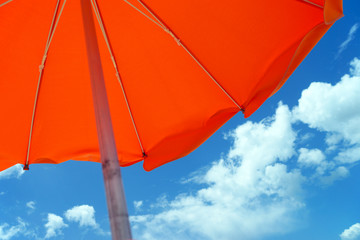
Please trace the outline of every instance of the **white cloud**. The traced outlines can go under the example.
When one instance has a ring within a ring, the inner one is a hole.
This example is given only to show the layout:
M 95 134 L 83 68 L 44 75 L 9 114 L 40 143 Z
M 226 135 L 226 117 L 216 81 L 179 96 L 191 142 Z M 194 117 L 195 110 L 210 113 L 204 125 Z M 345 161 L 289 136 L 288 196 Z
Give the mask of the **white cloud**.
M 102 229 L 100 227 L 98 223 L 96 222 L 95 217 L 95 210 L 93 206 L 85 205 L 81 205 L 79 206 L 75 206 L 64 213 L 65 217 L 68 221 L 80 223 L 79 224 L 80 227 L 90 227 L 95 230 L 97 230 L 95 232 L 100 235 L 104 235 L 106 236 L 110 235 L 110 232 L 106 232 Z
M 68 227 L 68 225 L 64 223 L 63 218 L 57 215 L 50 213 L 48 215 L 48 221 L 45 225 L 46 231 L 45 239 L 55 237 L 62 234 L 62 232 L 61 230 L 66 227 Z
M 26 203 L 26 206 L 31 209 L 34 210 L 35 210 L 35 202 L 34 201 L 30 201 Z
M 350 148 L 344 150 L 338 154 L 335 159 L 342 163 L 352 163 L 360 160 L 360 148 L 359 143 L 357 146 Z
M 307 174 L 310 180 L 314 180 L 315 179 L 317 183 L 324 185 L 331 185 L 335 181 L 339 180 L 348 176 L 350 171 L 344 166 L 339 166 L 333 162 L 329 162 L 325 160 L 326 156 L 320 149 L 313 149 L 299 148 L 300 155 L 299 153 L 298 163 L 302 169 L 311 168 L 315 169 L 315 173 L 311 175 Z
M 315 137 L 314 133 L 306 133 L 303 135 L 299 136 L 299 137 L 297 141 L 300 143 L 305 143 Z
M 129 218 L 132 223 L 139 223 L 144 222 L 150 220 L 151 220 L 152 216 L 150 215 L 141 215 L 137 216 L 130 216 Z
M 81 227 L 87 227 L 98 228 L 98 225 L 95 220 L 95 211 L 93 207 L 94 206 L 85 205 L 81 205 L 79 206 L 75 206 L 65 212 L 65 217 L 68 221 L 77 222 L 78 222 Z
M 140 211 L 143 205 L 143 201 L 135 201 L 133 202 L 135 210 L 136 211 Z
M 346 49 L 350 42 L 354 40 L 355 38 L 355 34 L 358 29 L 359 25 L 358 23 L 357 23 L 353 25 L 350 29 L 347 36 L 347 38 L 344 42 L 343 41 L 339 47 L 338 54 L 337 52 L 337 57 Z
M 342 179 L 348 176 L 349 175 L 349 171 L 346 167 L 342 166 L 340 166 L 335 169 L 331 171 L 330 171 L 329 175 L 322 176 L 320 179 L 321 183 L 326 185 L 330 185 L 334 182 L 338 180 Z
M 0 225 L 0 240 L 9 240 L 15 236 L 19 235 L 25 232 L 26 228 L 26 223 L 20 218 L 17 219 L 18 223 L 18 224 L 14 226 L 10 226 L 7 223 Z
M 285 160 L 291 157 L 294 153 L 294 142 L 296 135 L 291 126 L 291 114 L 287 106 L 280 103 L 275 116 L 271 118 L 267 118 L 259 123 L 247 122 L 236 129 L 233 133 L 233 137 L 235 141 L 233 146 L 229 153 L 229 158 L 236 158 L 241 157 L 247 160 L 243 162 L 250 165 L 248 166 L 253 169 L 273 162 L 277 159 L 281 160 Z
M 343 163 L 350 162 L 355 162 L 360 160 L 360 155 L 357 154 L 360 147 L 360 130 L 359 126 L 360 118 L 360 60 L 356 58 L 349 64 L 351 65 L 350 74 L 345 74 L 337 84 L 333 85 L 321 82 L 314 82 L 307 89 L 303 91 L 297 107 L 294 108 L 293 112 L 296 118 L 306 124 L 310 127 L 326 133 L 327 135 L 325 141 L 328 145 L 329 149 L 333 150 L 337 149 L 337 145 L 342 144 L 342 149 L 338 154 L 337 160 Z
M 19 179 L 24 173 L 25 172 L 21 164 L 17 164 L 12 167 L 0 172 L 0 180 L 2 179 L 17 178 Z
M 356 223 L 349 228 L 343 231 L 340 235 L 341 240 L 360 240 L 360 223 Z
M 300 154 L 299 156 L 298 163 L 304 166 L 309 167 L 317 167 L 322 164 L 325 160 L 325 156 L 320 149 L 312 149 L 300 148 L 299 150 Z
M 350 74 L 353 76 L 357 76 L 360 77 L 360 59 L 356 58 L 354 58 L 350 64 L 351 68 L 350 70 Z
M 167 206 L 168 206 L 169 202 L 167 198 L 167 195 L 166 194 L 162 194 L 161 196 L 156 199 L 156 202 L 150 205 L 150 208 L 163 208 Z
M 274 117 L 265 120 L 259 123 L 248 122 L 240 126 L 229 135 L 234 142 L 227 157 L 214 163 L 206 173 L 196 179 L 202 179 L 201 183 L 206 185 L 194 194 L 181 194 L 171 201 L 165 201 L 166 205 L 161 208 L 159 213 L 135 216 L 130 217 L 138 239 L 150 240 L 155 239 L 159 240 L 168 238 L 185 240 L 190 239 L 255 239 L 268 235 L 288 232 L 296 226 L 294 215 L 303 207 L 301 182 L 305 181 L 299 170 L 289 170 L 282 162 L 289 160 L 295 153 L 294 144 L 296 135 L 291 126 L 291 114 L 288 107 L 280 104 Z
M 335 166 L 334 162 L 330 162 L 326 161 L 326 157 L 324 153 L 319 149 L 313 149 L 301 148 L 299 149 L 299 153 L 298 164 L 303 168 L 311 168 L 315 169 L 315 174 L 311 177 L 316 178 L 322 178 L 328 171 L 332 170 Z M 327 181 L 322 181 L 322 183 L 330 183 L 330 181 L 326 180 Z M 339 175 L 333 175 L 335 176 L 333 177 L 337 176 Z

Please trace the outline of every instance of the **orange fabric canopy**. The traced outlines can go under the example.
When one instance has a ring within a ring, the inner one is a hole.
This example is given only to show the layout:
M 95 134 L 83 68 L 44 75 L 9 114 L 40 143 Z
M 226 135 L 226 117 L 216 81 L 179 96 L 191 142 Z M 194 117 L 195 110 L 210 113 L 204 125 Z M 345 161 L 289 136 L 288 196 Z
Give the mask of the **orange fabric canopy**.
M 151 170 L 161 165 L 186 155 L 202 143 L 224 123 L 243 108 L 245 117 L 250 116 L 266 99 L 278 90 L 306 55 L 333 23 L 342 16 L 342 0 L 278 0 L 226 1 L 185 0 L 179 1 L 145 0 L 141 2 L 136 0 L 121 1 L 97 0 L 101 14 L 115 57 L 126 95 L 139 136 L 137 136 L 101 30 L 97 28 L 97 33 L 120 165 L 125 166 L 144 160 L 144 170 Z M 49 49 L 43 72 L 33 124 L 29 163 L 59 163 L 70 160 L 100 161 L 99 150 L 92 99 L 80 2 L 75 0 L 60 0 L 60 7 L 64 6 Z M 0 171 L 18 163 L 24 164 L 26 159 L 39 71 L 57 0 L 0 0 L 0 107 L 1 111 L 0 126 Z M 174 35 L 169 34 L 156 24 L 158 18 Z M 181 40 L 182 47 L 174 38 Z M 200 62 L 195 61 L 189 52 Z

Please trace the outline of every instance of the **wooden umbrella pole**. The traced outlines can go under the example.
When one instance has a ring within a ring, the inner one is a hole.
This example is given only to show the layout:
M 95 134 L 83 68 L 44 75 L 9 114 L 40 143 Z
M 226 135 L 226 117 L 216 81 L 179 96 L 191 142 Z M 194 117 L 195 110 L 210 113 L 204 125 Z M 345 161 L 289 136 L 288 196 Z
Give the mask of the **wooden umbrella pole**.
M 103 173 L 110 221 L 112 236 L 113 240 L 131 240 L 131 233 L 123 186 L 115 142 L 112 125 L 106 90 L 97 39 L 90 0 L 81 0 L 83 20 L 87 51 L 91 82 L 93 99 L 96 118 L 97 131 L 98 135 Z

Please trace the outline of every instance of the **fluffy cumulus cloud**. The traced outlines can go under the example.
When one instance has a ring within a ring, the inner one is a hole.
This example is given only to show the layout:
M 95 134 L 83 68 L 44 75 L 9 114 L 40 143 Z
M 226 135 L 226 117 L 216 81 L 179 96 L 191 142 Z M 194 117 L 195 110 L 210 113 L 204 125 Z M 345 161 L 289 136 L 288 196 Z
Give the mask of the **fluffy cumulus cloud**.
M 17 164 L 12 167 L 0 172 L 0 180 L 3 179 L 15 178 L 19 178 L 23 175 L 25 171 L 23 169 L 22 165 L 18 164 Z
M 245 122 L 226 136 L 233 143 L 226 156 L 215 162 L 204 172 L 198 172 L 182 184 L 198 184 L 196 192 L 180 194 L 171 200 L 164 196 L 150 204 L 150 210 L 142 215 L 131 216 L 135 238 L 144 240 L 167 239 L 172 235 L 172 239 L 257 239 L 290 231 L 298 225 L 297 219 L 305 207 L 306 200 L 303 188 L 304 184 L 319 184 L 328 185 L 349 175 L 349 170 L 352 164 L 360 160 L 360 129 L 357 125 L 360 121 L 360 59 L 354 59 L 351 63 L 350 73 L 343 76 L 336 85 L 320 82 L 312 83 L 302 94 L 297 106 L 290 110 L 287 106 L 280 103 L 273 117 L 267 118 L 259 122 Z M 309 147 L 314 131 L 323 132 L 324 143 L 317 147 Z M 345 237 L 354 234 L 356 227 L 352 227 L 341 235 L 343 239 L 353 239 Z
M 145 240 L 156 239 L 166 239 L 170 236 L 174 239 L 256 239 L 268 234 L 288 232 L 292 228 L 295 221 L 294 214 L 304 206 L 301 196 L 301 185 L 303 178 L 298 170 L 289 168 L 283 163 L 295 154 L 294 145 L 296 134 L 291 125 L 291 112 L 285 105 L 279 105 L 275 116 L 258 123 L 248 122 L 231 132 L 228 137 L 233 140 L 233 144 L 226 158 L 213 163 L 209 170 L 201 176 L 195 179 L 206 187 L 200 189 L 194 194 L 181 194 L 171 201 L 163 201 L 162 207 L 157 214 L 140 215 L 131 217 L 136 238 Z
M 9 240 L 16 236 L 18 236 L 25 233 L 26 231 L 26 225 L 27 225 L 21 218 L 17 218 L 17 225 L 11 226 L 10 225 L 6 223 L 2 224 L 0 224 L 0 240 Z
M 45 224 L 46 232 L 45 239 L 55 237 L 62 234 L 62 229 L 66 227 L 68 227 L 68 225 L 64 223 L 63 218 L 57 215 L 50 213 L 48 215 L 47 223 Z
M 333 151 L 339 149 L 335 160 L 341 163 L 353 163 L 360 160 L 360 130 L 359 126 L 360 118 L 360 65 L 360 60 L 356 58 L 350 64 L 351 66 L 350 73 L 343 76 L 337 84 L 333 85 L 321 82 L 315 82 L 310 85 L 308 89 L 304 90 L 297 106 L 294 110 L 294 114 L 297 120 L 307 124 L 310 127 L 326 133 L 326 137 L 325 141 L 328 145 L 328 149 Z
M 325 156 L 321 150 L 317 149 L 312 149 L 300 148 L 299 150 L 300 154 L 299 156 L 298 163 L 306 167 L 317 167 L 323 165 L 325 158 Z
M 73 222 L 78 222 L 81 228 L 82 227 L 87 227 L 98 228 L 98 224 L 96 223 L 95 216 L 95 210 L 93 206 L 85 205 L 81 205 L 79 206 L 75 206 L 72 208 L 66 211 L 64 215 L 67 220 Z
M 360 240 L 360 223 L 356 223 L 349 228 L 343 231 L 340 235 L 341 240 Z
M 305 170 L 313 169 L 314 171 L 312 175 L 308 176 L 309 180 L 315 180 L 324 185 L 330 185 L 335 181 L 348 176 L 349 172 L 347 168 L 343 166 L 340 166 L 332 161 L 326 161 L 326 155 L 319 149 L 314 149 L 300 148 L 299 151 L 298 164 L 301 169 Z

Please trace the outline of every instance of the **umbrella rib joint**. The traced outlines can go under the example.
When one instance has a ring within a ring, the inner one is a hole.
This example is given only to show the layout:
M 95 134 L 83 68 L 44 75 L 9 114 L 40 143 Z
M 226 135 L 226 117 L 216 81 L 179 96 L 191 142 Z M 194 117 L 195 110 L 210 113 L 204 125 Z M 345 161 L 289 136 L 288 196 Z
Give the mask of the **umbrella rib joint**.
M 40 88 L 46 61 L 51 42 L 53 38 L 54 34 L 62 13 L 66 2 L 66 0 L 63 3 L 59 13 L 60 0 L 58 0 L 55 9 L 50 28 L 45 48 L 44 54 L 42 58 L 41 64 L 39 66 L 39 75 L 38 79 L 36 92 L 35 95 L 33 108 L 32 115 L 30 130 L 25 163 L 23 169 L 25 170 L 29 170 L 29 162 L 31 143 L 34 125 L 37 106 L 39 96 Z M 6 2 L 7 3 L 11 1 Z
M 193 59 L 199 66 L 225 94 L 240 110 L 240 111 L 244 113 L 245 109 L 237 103 L 233 97 L 225 90 L 215 78 L 205 67 L 195 55 L 191 52 L 187 46 L 185 46 L 172 30 L 168 27 L 167 26 L 147 5 L 140 0 L 137 0 L 146 10 L 153 18 L 152 18 L 135 6 L 127 1 L 128 0 L 122 0 L 125 2 L 137 11 L 157 25 L 157 26 L 161 28 L 175 40 L 177 44 L 183 48 Z

